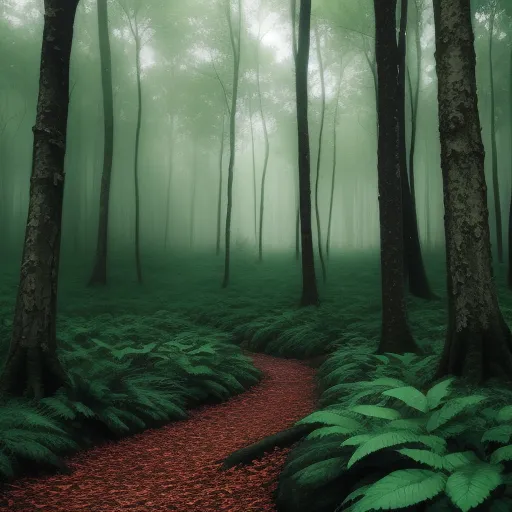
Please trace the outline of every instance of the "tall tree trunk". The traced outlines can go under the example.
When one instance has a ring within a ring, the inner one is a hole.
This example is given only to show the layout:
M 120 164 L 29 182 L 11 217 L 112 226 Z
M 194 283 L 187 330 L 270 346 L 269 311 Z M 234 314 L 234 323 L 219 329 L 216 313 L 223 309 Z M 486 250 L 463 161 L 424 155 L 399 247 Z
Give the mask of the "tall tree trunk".
M 310 154 L 308 118 L 308 71 L 310 40 L 311 12 L 311 0 L 300 0 L 300 4 L 297 51 L 295 60 L 296 76 L 296 101 L 298 140 L 299 197 L 302 257 L 302 285 L 301 306 L 318 305 L 319 299 L 316 280 L 313 248 L 311 214 Z
M 415 171 L 415 158 L 416 138 L 418 122 L 418 114 L 421 79 L 422 59 L 421 36 L 421 13 L 418 4 L 418 0 L 415 0 L 416 12 L 415 42 L 416 54 L 416 81 L 413 93 L 409 69 L 407 69 L 411 104 L 411 136 L 409 154 L 409 166 L 410 192 L 413 205 L 416 212 Z
M 319 191 L 319 183 L 321 164 L 321 158 L 322 142 L 325 114 L 325 91 L 324 72 L 321 51 L 321 44 L 317 25 L 315 24 L 314 30 L 316 43 L 317 55 L 319 66 L 321 89 L 321 115 L 319 135 L 318 149 L 316 169 L 315 190 L 315 208 L 317 231 L 318 252 L 321 265 L 323 281 L 326 282 L 326 269 L 323 255 L 321 223 L 320 218 L 318 193 Z
M 136 50 L 136 68 L 137 90 L 137 118 L 135 144 L 134 167 L 135 202 L 135 259 L 138 284 L 142 284 L 142 273 L 140 251 L 140 205 L 139 182 L 138 172 L 139 158 L 141 122 L 142 110 L 141 77 L 141 64 L 140 60 L 141 44 L 137 21 L 134 22 L 134 34 Z
M 198 147 L 196 143 L 193 145 L 192 170 L 191 197 L 189 215 L 189 219 L 190 223 L 189 228 L 189 245 L 191 249 L 193 248 L 194 240 L 195 217 L 196 203 L 197 169 L 197 151 Z
M 379 353 L 385 352 L 402 353 L 419 351 L 412 336 L 408 323 L 406 313 L 403 255 L 402 196 L 399 149 L 399 122 L 398 65 L 399 59 L 396 38 L 396 0 L 374 0 L 376 34 L 375 38 L 378 87 L 378 180 L 380 224 L 382 297 L 382 322 L 381 337 L 378 349 Z
M 73 35 L 73 27 L 78 0 L 45 0 L 44 25 L 42 41 L 38 103 L 35 123 L 29 204 L 19 284 L 13 323 L 13 332 L 4 370 L 0 379 L 0 391 L 20 396 L 24 394 L 37 400 L 50 395 L 68 382 L 66 373 L 57 356 L 56 316 L 63 195 L 65 178 L 64 159 L 65 159 L 69 93 L 69 66 Z
M 297 40 L 296 17 L 296 0 L 290 0 L 290 13 L 292 29 L 292 51 L 295 67 L 295 71 L 297 66 Z M 300 236 L 301 238 L 300 229 L 300 186 L 301 185 L 297 184 L 297 193 L 298 197 L 296 211 L 295 234 L 295 257 L 298 262 L 300 255 Z
M 438 80 L 439 124 L 444 195 L 449 320 L 446 342 L 435 378 L 450 374 L 467 377 L 471 382 L 480 383 L 492 377 L 509 380 L 512 373 L 512 338 L 499 307 L 493 276 L 486 187 L 484 169 L 484 148 L 482 142 L 475 73 L 476 59 L 469 1 L 465 0 L 434 0 L 434 14 L 436 38 L 436 64 Z
M 264 216 L 265 194 L 265 184 L 267 173 L 269 154 L 269 140 L 267 126 L 264 114 L 260 78 L 260 66 L 259 45 L 261 41 L 259 38 L 256 58 L 257 74 L 256 72 L 257 80 L 257 84 L 259 103 L 260 114 L 264 136 L 265 149 L 261 183 L 260 198 L 259 221 L 259 229 L 258 252 L 259 261 L 261 262 L 263 257 L 263 224 Z
M 419 237 L 416 208 L 413 201 L 408 178 L 405 115 L 406 36 L 408 0 L 401 0 L 401 8 L 400 27 L 398 41 L 398 64 L 399 68 L 398 87 L 399 103 L 398 107 L 399 119 L 399 156 L 402 193 L 402 201 L 404 248 L 405 277 L 408 282 L 410 293 L 418 297 L 432 300 L 435 296 L 430 289 L 424 265 Z
M 222 123 L 220 151 L 219 152 L 219 182 L 217 204 L 217 220 L 216 243 L 216 253 L 217 257 L 220 253 L 221 237 L 221 223 L 222 201 L 223 171 L 224 136 L 225 122 L 225 116 L 223 113 Z
M 492 176 L 496 232 L 497 244 L 498 262 L 503 264 L 503 243 L 502 239 L 503 235 L 501 208 L 499 185 L 498 168 L 497 145 L 496 141 L 495 110 L 494 77 L 492 59 L 493 38 L 496 9 L 496 5 L 493 5 L 490 18 L 489 41 L 489 65 L 490 79 L 491 121 L 490 125 L 491 137 L 491 154 Z
M 509 208 L 508 231 L 508 287 L 512 289 L 512 186 L 511 188 L 511 192 Z M 511 47 L 510 54 L 509 83 L 509 121 L 511 141 L 510 147 L 512 153 L 512 48 Z M 510 172 L 512 176 L 512 154 L 511 152 L 511 161 Z
M 167 250 L 169 236 L 170 224 L 170 211 L 171 201 L 173 165 L 174 151 L 174 138 L 175 116 L 171 114 L 170 119 L 170 135 L 169 144 L 170 154 L 168 174 L 167 183 L 166 206 L 165 228 L 164 243 L 164 249 Z
M 253 185 L 253 195 L 254 217 L 254 229 L 255 243 L 258 244 L 258 234 L 257 197 L 256 174 L 255 144 L 254 138 L 253 121 L 253 115 L 251 97 L 250 95 L 249 97 L 250 126 L 251 139 L 252 155 L 252 163 Z
M 333 124 L 333 161 L 331 181 L 331 187 L 329 211 L 326 247 L 326 256 L 329 260 L 331 237 L 332 215 L 334 199 L 335 180 L 337 160 L 337 129 L 339 106 L 339 102 L 343 72 L 343 66 L 341 61 L 340 63 L 340 72 L 339 74 L 335 102 L 336 100 Z
M 89 285 L 98 284 L 103 285 L 107 283 L 108 226 L 110 193 L 113 153 L 114 122 L 113 117 L 113 90 L 112 86 L 111 53 L 108 28 L 108 13 L 107 0 L 97 0 L 97 10 L 101 71 L 103 106 L 104 132 L 103 165 L 101 184 L 98 227 L 96 253 L 95 262 Z
M 227 203 L 225 230 L 225 260 L 224 275 L 222 284 L 222 288 L 226 288 L 229 284 L 230 272 L 230 249 L 232 200 L 233 180 L 235 156 L 235 138 L 236 132 L 235 128 L 237 100 L 238 93 L 241 40 L 241 18 L 242 12 L 241 0 L 238 0 L 238 19 L 237 28 L 238 32 L 236 36 L 234 32 L 231 15 L 230 0 L 226 0 L 226 13 L 233 56 L 233 86 L 230 113 L 230 139 L 229 143 L 230 151 L 228 170 Z

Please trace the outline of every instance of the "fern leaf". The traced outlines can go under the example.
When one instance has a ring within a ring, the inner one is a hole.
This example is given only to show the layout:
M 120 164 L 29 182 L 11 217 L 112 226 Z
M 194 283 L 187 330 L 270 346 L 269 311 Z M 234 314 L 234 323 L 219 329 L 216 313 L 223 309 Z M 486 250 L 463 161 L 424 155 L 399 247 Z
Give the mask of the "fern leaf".
M 333 435 L 345 435 L 349 434 L 353 432 L 353 430 L 342 426 L 331 426 L 327 427 L 322 427 L 315 430 L 306 437 L 307 440 L 318 439 Z
M 421 435 L 417 437 L 418 442 L 430 447 L 434 452 L 441 454 L 445 453 L 447 444 L 445 440 L 441 437 L 434 435 Z
M 355 451 L 347 464 L 347 468 L 350 469 L 356 462 L 369 455 L 377 451 L 393 446 L 410 442 L 418 442 L 418 436 L 413 433 L 405 431 L 397 431 L 395 432 L 388 432 L 374 436 L 359 446 Z
M 313 413 L 297 422 L 296 425 L 315 423 L 321 423 L 333 426 L 343 427 L 352 431 L 352 432 L 362 428 L 362 425 L 356 420 L 352 418 L 338 414 L 332 411 L 321 410 Z
M 401 414 L 397 411 L 395 409 L 373 405 L 359 405 L 351 408 L 352 411 L 363 415 L 378 418 L 393 420 L 401 418 Z
M 371 381 L 367 381 L 357 382 L 357 386 L 362 388 L 367 387 L 384 386 L 392 388 L 397 388 L 406 386 L 406 383 L 401 380 L 393 378 L 387 377 L 381 377 Z
M 512 445 L 508 445 L 499 448 L 492 453 L 489 461 L 493 464 L 497 464 L 503 461 L 508 461 L 512 460 Z
M 503 407 L 499 410 L 497 415 L 496 420 L 501 423 L 511 421 L 512 419 L 512 405 L 511 405 Z
M 346 469 L 346 459 L 342 457 L 336 457 L 319 461 L 312 464 L 294 474 L 293 477 L 300 486 L 315 487 L 321 486 L 341 476 Z
M 99 415 L 102 420 L 113 430 L 117 432 L 126 432 L 130 430 L 128 426 L 119 418 L 118 414 L 118 409 L 112 407 L 108 407 L 102 411 Z
M 425 418 L 408 418 L 404 419 L 400 419 L 389 422 L 385 427 L 391 430 L 406 430 L 418 433 L 424 431 L 425 425 Z
M 411 386 L 405 386 L 399 388 L 391 389 L 383 392 L 382 395 L 392 397 L 400 400 L 410 407 L 425 413 L 428 409 L 427 397 L 417 389 Z
M 498 442 L 504 444 L 509 442 L 512 435 L 512 425 L 499 425 L 501 426 L 494 427 L 486 431 L 483 435 L 481 441 L 484 442 Z
M 70 420 L 74 420 L 76 417 L 76 413 L 74 409 L 60 397 L 60 400 L 57 396 L 44 398 L 40 402 L 42 406 L 46 409 L 51 416 L 64 419 Z
M 460 467 L 454 473 L 450 475 L 446 483 L 445 492 L 456 506 L 464 512 L 466 512 L 484 502 L 491 492 L 502 483 L 501 472 L 503 468 L 501 466 L 484 463 L 472 464 Z
M 353 436 L 349 438 L 342 442 L 340 446 L 357 446 L 362 444 L 372 438 L 373 437 L 369 434 L 363 434 L 359 435 Z
M 373 354 L 373 357 L 380 361 L 381 362 L 385 364 L 388 364 L 389 362 L 389 358 L 387 356 L 381 355 L 377 355 Z
M 438 495 L 444 490 L 447 478 L 444 474 L 428 470 L 418 469 L 396 470 L 375 483 L 366 491 L 364 497 L 351 508 L 351 512 L 368 512 L 372 510 L 395 510 L 412 506 L 433 498 Z
M 439 406 L 442 401 L 449 393 L 449 389 L 451 384 L 456 378 L 448 378 L 438 383 L 431 388 L 427 393 L 427 398 L 428 406 L 429 410 L 432 410 Z
M 441 409 L 433 412 L 427 423 L 427 431 L 431 432 L 443 425 L 466 409 L 475 406 L 487 398 L 482 395 L 471 395 L 471 396 L 460 398 L 454 398 L 445 403 Z
M 92 418 L 96 416 L 95 412 L 87 406 L 81 402 L 72 402 L 74 409 L 85 417 L 90 418 Z
M 461 467 L 471 464 L 478 464 L 482 462 L 478 457 L 473 451 L 467 451 L 461 452 L 450 453 L 444 456 L 445 469 L 452 471 Z
M 348 495 L 342 503 L 341 505 L 344 505 L 351 501 L 353 501 L 360 497 L 364 495 L 371 486 L 371 484 L 367 485 L 365 485 L 355 490 Z M 342 510 L 342 508 L 338 507 L 339 508 L 335 510 Z
M 444 469 L 444 457 L 428 450 L 416 449 L 411 449 L 403 448 L 405 449 L 395 450 L 399 453 L 416 461 L 429 466 L 436 469 Z

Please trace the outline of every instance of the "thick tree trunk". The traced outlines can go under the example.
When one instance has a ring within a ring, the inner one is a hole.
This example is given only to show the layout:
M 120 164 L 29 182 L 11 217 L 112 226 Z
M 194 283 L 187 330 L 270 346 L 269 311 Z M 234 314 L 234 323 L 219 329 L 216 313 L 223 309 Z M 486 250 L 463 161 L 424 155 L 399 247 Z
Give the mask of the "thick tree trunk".
M 136 67 L 137 89 L 137 118 L 135 144 L 134 167 L 135 202 L 135 259 L 138 284 L 142 284 L 142 273 L 140 251 L 140 205 L 139 182 L 138 172 L 139 168 L 139 153 L 141 124 L 142 108 L 141 79 L 141 64 L 140 60 L 141 44 L 137 23 L 135 20 L 135 31 L 134 35 L 136 48 Z
M 95 262 L 89 285 L 99 284 L 106 285 L 107 281 L 108 228 L 109 212 L 109 206 L 113 153 L 114 122 L 113 117 L 113 93 L 112 84 L 111 53 L 108 28 L 108 13 L 107 0 L 97 0 L 99 42 L 103 103 L 104 133 L 103 166 L 101 184 L 97 241 Z
M 25 394 L 38 400 L 55 392 L 58 388 L 67 383 L 67 376 L 58 358 L 56 348 L 56 314 L 63 196 L 65 176 L 64 166 L 69 94 L 69 66 L 73 35 L 73 27 L 78 0 L 45 0 L 45 9 L 41 56 L 39 91 L 35 125 L 33 129 L 34 137 L 32 167 L 29 204 L 19 284 L 13 324 L 13 333 L 4 371 L 0 380 L 0 391 L 20 395 Z
M 448 283 L 449 321 L 446 343 L 435 378 L 450 374 L 467 377 L 474 383 L 480 383 L 492 377 L 509 380 L 512 373 L 512 343 L 510 331 L 503 319 L 499 306 L 493 276 L 486 187 L 484 169 L 484 149 L 481 135 L 476 84 L 474 39 L 469 2 L 465 0 L 434 0 L 434 12 L 436 35 L 436 64 L 438 81 L 439 120 L 445 213 L 445 228 Z
M 340 61 L 340 70 L 337 87 L 335 109 L 333 123 L 333 162 L 331 180 L 330 203 L 329 208 L 328 224 L 326 246 L 326 256 L 329 260 L 330 253 L 331 235 L 332 219 L 332 215 L 334 199 L 335 179 L 336 175 L 337 155 L 337 129 L 339 106 L 339 102 L 343 72 L 343 66 Z
M 259 47 L 260 41 L 258 41 L 258 46 L 256 58 L 257 72 L 256 74 L 257 78 L 257 84 L 259 103 L 260 114 L 264 136 L 265 152 L 262 172 L 260 196 L 259 223 L 258 255 L 260 263 L 262 261 L 263 255 L 263 226 L 264 216 L 265 194 L 265 184 L 266 180 L 269 156 L 269 139 L 267 127 L 263 109 L 263 104 L 260 79 L 260 64 Z
M 164 249 L 167 250 L 169 237 L 170 223 L 170 208 L 171 204 L 172 182 L 173 169 L 174 147 L 174 136 L 175 116 L 171 114 L 170 119 L 170 126 L 171 124 L 170 133 L 169 145 L 170 153 L 168 173 L 167 183 L 166 204 L 165 230 L 164 239 Z
M 398 52 L 395 33 L 396 21 L 396 0 L 374 0 L 376 31 L 375 37 L 378 86 L 378 179 L 380 223 L 382 296 L 382 329 L 378 352 L 392 352 L 396 353 L 415 352 L 419 350 L 415 343 L 408 325 L 406 314 L 403 256 L 402 199 L 402 190 L 400 176 L 399 139 Z
M 323 134 L 325 114 L 325 89 L 324 72 L 321 51 L 321 44 L 317 24 L 314 28 L 316 44 L 317 56 L 319 67 L 321 90 L 321 115 L 319 135 L 315 185 L 315 209 L 317 232 L 317 236 L 318 250 L 322 273 L 323 281 L 326 282 L 326 269 L 323 255 L 321 222 L 320 218 L 318 193 L 319 191 L 319 184 L 321 164 L 321 157 Z
M 296 212 L 295 231 L 295 256 L 297 261 L 299 260 L 300 256 L 300 206 L 297 206 Z M 300 199 L 301 198 L 299 198 L 298 203 Z
M 230 151 L 228 170 L 227 199 L 227 205 L 225 229 L 225 258 L 224 275 L 222 284 L 222 288 L 226 288 L 229 284 L 230 272 L 230 252 L 231 230 L 232 198 L 234 168 L 235 156 L 235 138 L 236 132 L 235 127 L 239 77 L 241 38 L 241 18 L 242 12 L 241 0 L 238 1 L 238 21 L 237 28 L 238 32 L 235 38 L 231 16 L 231 12 L 229 0 L 226 1 L 226 12 L 233 55 L 233 85 L 230 114 L 230 139 L 229 143 Z
M 311 211 L 310 157 L 310 152 L 308 118 L 308 71 L 310 40 L 311 10 L 311 0 L 300 0 L 300 6 L 298 36 L 298 44 L 296 58 L 296 98 L 297 110 L 298 149 L 299 187 L 300 220 L 302 255 L 302 292 L 300 304 L 304 306 L 318 304 L 319 299 L 316 281 L 312 234 Z
M 217 257 L 220 253 L 221 237 L 221 223 L 222 201 L 223 172 L 223 165 L 224 143 L 225 115 L 223 114 L 221 135 L 219 155 L 219 182 L 217 202 L 217 220 L 216 243 L 216 253 Z
M 254 220 L 254 228 L 255 244 L 259 243 L 258 242 L 258 233 L 257 198 L 256 175 L 256 169 L 255 146 L 254 136 L 253 121 L 253 115 L 251 97 L 250 95 L 249 97 L 250 128 L 251 138 L 252 157 L 253 191 Z
M 292 29 L 292 54 L 294 59 L 295 69 L 297 69 L 297 40 L 296 17 L 296 0 L 290 0 L 290 13 Z M 300 255 L 300 239 L 301 235 L 300 230 L 300 185 L 298 182 L 297 187 L 297 206 L 296 210 L 295 233 L 295 257 L 298 262 Z
M 498 263 L 503 263 L 503 235 L 501 209 L 498 169 L 498 162 L 496 136 L 495 97 L 494 90 L 494 77 L 492 59 L 493 38 L 494 26 L 496 11 L 496 7 L 493 6 L 490 19 L 489 40 L 489 61 L 491 108 L 491 121 L 490 125 L 491 139 L 491 157 L 492 175 L 495 219 L 497 246 Z
M 404 246 L 405 277 L 408 282 L 410 293 L 420 298 L 429 299 L 436 298 L 430 289 L 426 273 L 422 255 L 417 222 L 417 213 L 410 189 L 407 168 L 407 159 L 405 113 L 406 39 L 407 15 L 408 0 L 401 0 L 401 10 L 400 27 L 398 41 L 398 64 L 399 68 L 398 87 L 398 94 L 399 102 L 398 106 L 399 120 L 399 154 L 402 194 L 402 203 Z

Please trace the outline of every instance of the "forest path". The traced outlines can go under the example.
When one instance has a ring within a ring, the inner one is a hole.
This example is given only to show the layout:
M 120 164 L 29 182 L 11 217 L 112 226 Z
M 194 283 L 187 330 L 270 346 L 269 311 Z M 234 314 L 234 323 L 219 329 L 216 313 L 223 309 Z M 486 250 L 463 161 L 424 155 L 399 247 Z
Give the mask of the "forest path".
M 261 354 L 248 354 L 264 374 L 262 381 L 247 391 L 221 404 L 203 406 L 191 411 L 188 419 L 126 438 L 114 444 L 108 444 L 77 454 L 67 462 L 73 474 L 18 480 L 0 499 L 0 503 L 8 500 L 8 510 L 14 512 L 170 512 L 269 512 L 275 510 L 272 494 L 289 449 L 277 449 L 252 465 L 220 472 L 220 462 L 235 450 L 285 429 L 315 409 L 314 376 L 315 370 L 296 360 L 284 360 Z

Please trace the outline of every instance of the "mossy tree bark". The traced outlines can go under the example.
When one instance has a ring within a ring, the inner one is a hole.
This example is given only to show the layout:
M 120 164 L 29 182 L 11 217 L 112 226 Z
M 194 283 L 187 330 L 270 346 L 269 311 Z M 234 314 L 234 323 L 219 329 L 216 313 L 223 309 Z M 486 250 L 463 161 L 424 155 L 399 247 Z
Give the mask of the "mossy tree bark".
M 377 101 L 378 127 L 378 180 L 380 224 L 382 297 L 382 327 L 378 353 L 389 352 L 399 353 L 419 351 L 409 328 L 406 315 L 403 254 L 402 197 L 399 150 L 399 124 L 398 65 L 399 61 L 396 39 L 396 8 L 397 0 L 374 0 L 375 20 L 376 26 L 375 49 L 377 68 L 377 82 L 378 94 Z
M 445 233 L 448 283 L 449 321 L 446 343 L 435 378 L 450 374 L 466 377 L 476 384 L 493 377 L 509 380 L 512 374 L 512 340 L 510 331 L 503 319 L 499 306 L 493 277 L 490 235 L 488 220 L 487 190 L 484 172 L 484 154 L 479 116 L 475 72 L 474 36 L 471 21 L 470 4 L 465 0 L 434 0 L 434 13 L 436 37 L 436 63 L 438 82 L 439 123 L 445 211 Z
M 69 67 L 73 36 L 73 27 L 78 0 L 44 0 L 44 24 L 41 57 L 38 101 L 34 133 L 33 153 L 28 214 L 11 343 L 0 384 L 2 392 L 18 395 L 24 394 L 37 400 L 50 395 L 67 382 L 66 373 L 57 356 L 56 329 L 56 316 L 62 209 L 65 174 L 64 164 L 69 97 Z
M 311 207 L 310 160 L 310 151 L 308 117 L 308 72 L 311 20 L 311 0 L 300 0 L 297 53 L 295 57 L 296 79 L 296 100 L 298 139 L 299 196 L 301 238 L 302 274 L 302 285 L 301 306 L 317 305 L 319 301 L 315 271 L 312 234 Z
M 107 0 L 97 0 L 99 44 L 100 56 L 103 105 L 104 133 L 103 166 L 101 182 L 99 214 L 95 262 L 89 284 L 106 285 L 107 281 L 108 230 L 110 190 L 113 156 L 113 140 L 114 134 L 113 101 L 111 51 L 108 28 L 108 13 Z

